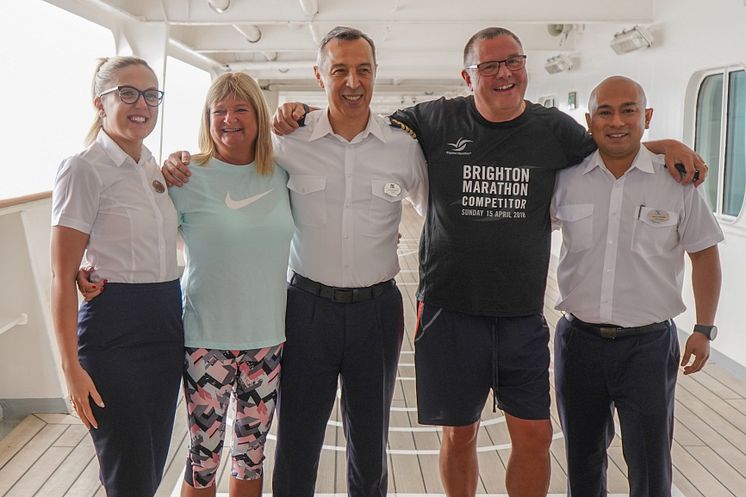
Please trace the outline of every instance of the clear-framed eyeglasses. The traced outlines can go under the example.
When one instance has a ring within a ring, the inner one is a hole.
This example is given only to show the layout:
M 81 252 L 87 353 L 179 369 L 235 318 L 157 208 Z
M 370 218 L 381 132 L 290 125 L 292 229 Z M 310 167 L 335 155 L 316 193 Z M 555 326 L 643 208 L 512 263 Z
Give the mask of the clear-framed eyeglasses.
M 144 99 L 147 106 L 154 107 L 159 106 L 163 100 L 164 92 L 156 89 L 149 89 L 142 91 L 134 87 L 126 85 L 121 85 L 104 91 L 99 94 L 100 97 L 113 92 L 118 92 L 119 97 L 122 102 L 128 104 L 135 104 L 141 95 Z
M 504 64 L 509 71 L 518 71 L 525 67 L 527 55 L 523 54 L 509 57 L 503 60 L 487 61 L 467 66 L 466 69 L 476 69 L 480 76 L 494 76 L 499 72 L 500 64 Z

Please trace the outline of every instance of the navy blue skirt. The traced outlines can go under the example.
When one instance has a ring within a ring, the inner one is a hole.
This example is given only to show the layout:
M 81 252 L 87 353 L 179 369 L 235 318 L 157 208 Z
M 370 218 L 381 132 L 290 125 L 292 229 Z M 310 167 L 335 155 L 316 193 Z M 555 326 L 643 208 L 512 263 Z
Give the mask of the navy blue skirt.
M 90 430 L 100 465 L 100 478 L 108 497 L 153 497 L 161 480 L 170 442 L 183 365 L 183 348 L 184 344 L 180 285 L 178 280 L 168 282 L 141 284 L 108 283 L 104 292 L 92 301 L 83 303 L 78 314 L 78 352 L 81 365 L 90 375 L 105 404 L 103 410 L 92 403 L 93 413 L 100 427 Z

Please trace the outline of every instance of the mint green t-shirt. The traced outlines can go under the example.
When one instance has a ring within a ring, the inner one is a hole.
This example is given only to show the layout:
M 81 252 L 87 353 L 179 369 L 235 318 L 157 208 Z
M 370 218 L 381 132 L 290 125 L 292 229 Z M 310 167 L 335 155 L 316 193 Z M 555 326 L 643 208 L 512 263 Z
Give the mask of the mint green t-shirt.
M 186 266 L 181 280 L 184 310 L 185 346 L 229 350 L 247 350 L 277 345 L 285 340 L 286 280 L 289 248 L 294 229 L 287 189 L 287 173 L 275 165 L 271 175 L 257 175 L 254 163 L 243 166 L 232 165 L 212 158 L 202 166 L 192 165 L 190 181 L 181 188 L 171 188 L 169 192 L 179 215 L 180 233 L 185 243 Z

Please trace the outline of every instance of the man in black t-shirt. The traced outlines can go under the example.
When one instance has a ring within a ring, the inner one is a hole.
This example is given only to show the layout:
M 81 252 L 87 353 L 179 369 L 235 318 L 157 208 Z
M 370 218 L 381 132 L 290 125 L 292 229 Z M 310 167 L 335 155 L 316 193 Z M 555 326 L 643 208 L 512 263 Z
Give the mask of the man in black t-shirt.
M 542 312 L 550 249 L 550 222 L 548 212 L 557 170 L 576 164 L 595 149 L 595 143 L 579 124 L 566 114 L 524 101 L 527 82 L 524 51 L 518 37 L 504 28 L 487 28 L 475 34 L 465 46 L 462 76 L 474 96 L 428 102 L 396 112 L 390 120 L 417 136 L 428 163 L 430 195 L 420 249 L 420 275 L 418 320 L 415 341 L 419 423 L 444 426 L 439 466 L 446 495 L 476 495 L 478 476 L 476 444 L 480 413 L 491 388 L 495 402 L 504 412 L 513 447 L 506 471 L 506 485 L 509 496 L 545 496 L 549 486 L 552 431 L 549 413 L 549 333 Z M 667 154 L 667 160 L 696 159 L 688 148 L 668 141 L 649 143 L 648 147 Z M 706 169 L 700 159 L 696 167 Z
M 519 38 L 504 28 L 487 28 L 475 34 L 465 46 L 463 77 L 474 96 L 429 102 L 395 113 L 390 121 L 417 136 L 428 162 L 429 188 L 428 211 L 420 247 L 420 277 L 418 322 L 415 340 L 419 423 L 444 426 L 439 466 L 446 496 L 475 495 L 478 479 L 476 443 L 480 414 L 491 388 L 497 405 L 503 410 L 513 446 L 506 470 L 506 486 L 509 496 L 545 497 L 549 486 L 552 428 L 549 416 L 549 333 L 542 312 L 550 245 L 549 207 L 557 170 L 578 163 L 596 147 L 580 125 L 557 109 L 547 109 L 524 100 L 527 82 L 525 55 Z M 667 153 L 667 161 L 688 163 L 687 182 L 696 168 L 707 168 L 686 146 L 667 141 L 646 144 L 656 153 Z M 272 129 L 281 134 L 292 132 L 304 112 L 302 104 L 285 104 L 275 115 Z
M 475 495 L 478 477 L 476 445 L 480 414 L 491 388 L 495 405 L 503 409 L 513 445 L 505 477 L 509 495 L 545 496 L 549 482 L 549 447 L 553 436 L 549 414 L 549 332 L 542 313 L 550 244 L 549 205 L 556 171 L 579 162 L 596 148 L 591 138 L 573 119 L 555 109 L 548 109 L 524 101 L 527 79 L 522 44 L 512 32 L 501 28 L 488 28 L 474 35 L 465 48 L 463 77 L 474 96 L 433 101 L 394 113 L 391 121 L 413 129 L 427 158 L 430 189 L 428 213 L 421 241 L 418 323 L 415 340 L 419 423 L 444 426 L 439 468 L 446 495 Z

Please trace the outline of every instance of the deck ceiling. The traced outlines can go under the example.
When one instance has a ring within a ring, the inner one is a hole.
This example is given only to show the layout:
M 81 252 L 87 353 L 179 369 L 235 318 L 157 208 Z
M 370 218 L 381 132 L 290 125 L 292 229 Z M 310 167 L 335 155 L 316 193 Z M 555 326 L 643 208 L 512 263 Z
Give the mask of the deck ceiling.
M 544 73 L 543 66 L 547 58 L 562 53 L 572 53 L 578 36 L 583 36 L 586 25 L 607 24 L 617 27 L 652 23 L 655 0 L 573 0 L 565 3 L 554 0 L 507 1 L 489 0 L 193 0 L 47 0 L 66 9 L 100 22 L 116 18 L 129 22 L 167 24 L 172 52 L 196 56 L 216 72 L 223 70 L 246 71 L 265 84 L 300 89 L 309 87 L 317 43 L 328 30 L 338 25 L 354 26 L 369 34 L 376 41 L 379 62 L 378 86 L 429 86 L 437 90 L 459 86 L 463 45 L 471 34 L 486 26 L 504 26 L 521 36 L 529 61 L 529 72 Z M 572 25 L 568 35 L 550 34 L 549 25 Z M 219 13 L 209 6 L 210 2 L 218 5 L 230 3 L 225 12 Z M 261 33 L 259 41 L 249 42 L 240 31 L 256 36 Z

